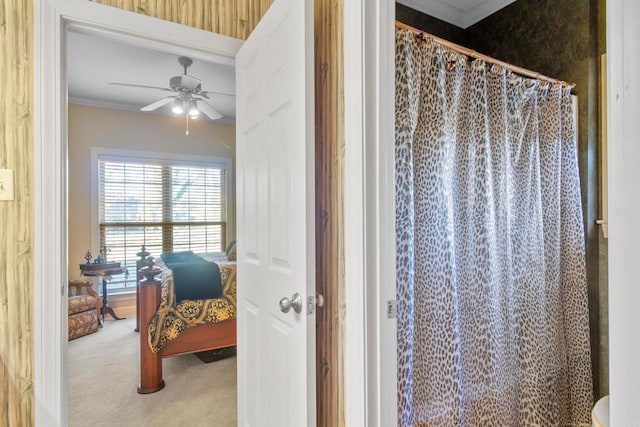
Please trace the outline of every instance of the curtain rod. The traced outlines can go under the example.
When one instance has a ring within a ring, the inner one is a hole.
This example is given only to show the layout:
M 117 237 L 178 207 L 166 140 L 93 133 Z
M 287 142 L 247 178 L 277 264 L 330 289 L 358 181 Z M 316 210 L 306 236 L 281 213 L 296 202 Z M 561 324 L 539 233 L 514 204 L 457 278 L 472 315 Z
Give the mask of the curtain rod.
M 504 62 L 451 42 L 414 27 L 408 25 L 399 21 L 395 22 L 396 27 L 409 30 L 419 35 L 430 38 L 442 45 L 457 52 L 470 57 L 483 60 L 486 62 L 502 66 L 514 73 L 528 77 L 552 83 L 560 83 L 568 86 L 572 88 L 575 87 L 575 84 L 552 78 L 530 70 Z

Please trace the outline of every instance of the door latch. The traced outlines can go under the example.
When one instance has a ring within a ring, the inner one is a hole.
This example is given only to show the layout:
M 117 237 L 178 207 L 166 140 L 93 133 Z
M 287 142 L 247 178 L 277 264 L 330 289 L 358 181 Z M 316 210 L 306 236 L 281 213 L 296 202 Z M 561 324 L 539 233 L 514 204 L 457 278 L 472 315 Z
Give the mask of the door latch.
M 307 313 L 308 315 L 312 315 L 314 313 L 315 307 L 322 307 L 324 304 L 324 298 L 321 293 L 320 295 L 318 292 L 315 296 L 308 296 L 307 299 Z
M 397 311 L 396 300 L 387 300 L 387 319 L 395 319 L 397 316 Z

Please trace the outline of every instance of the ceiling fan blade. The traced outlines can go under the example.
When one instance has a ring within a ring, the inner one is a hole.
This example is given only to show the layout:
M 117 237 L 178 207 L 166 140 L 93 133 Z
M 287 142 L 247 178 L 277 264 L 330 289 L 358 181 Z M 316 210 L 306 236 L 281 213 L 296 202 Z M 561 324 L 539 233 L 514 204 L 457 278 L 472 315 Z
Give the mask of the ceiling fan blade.
M 201 99 L 196 99 L 198 107 L 209 119 L 214 120 L 218 119 L 224 117 L 210 105 L 208 103 Z
M 168 88 L 159 87 L 153 86 L 140 85 L 136 84 L 132 84 L 113 82 L 111 82 L 107 84 L 114 85 L 143 88 L 154 89 L 158 90 L 174 92 L 172 89 Z
M 152 111 L 157 109 L 173 101 L 175 98 L 174 96 L 170 96 L 159 100 L 153 103 L 148 105 L 141 108 L 139 109 L 142 111 Z
M 213 94 L 227 96 L 235 97 L 237 95 L 233 94 L 221 92 L 211 91 L 202 91 L 197 94 L 200 95 L 201 95 L 207 98 L 209 97 L 206 95 Z

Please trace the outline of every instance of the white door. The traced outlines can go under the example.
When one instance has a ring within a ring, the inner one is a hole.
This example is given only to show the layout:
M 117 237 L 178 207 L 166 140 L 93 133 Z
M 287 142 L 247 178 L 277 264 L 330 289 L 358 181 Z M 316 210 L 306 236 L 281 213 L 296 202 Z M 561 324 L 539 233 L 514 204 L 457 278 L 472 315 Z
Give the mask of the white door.
M 315 364 L 315 210 L 313 63 L 313 2 L 309 0 L 275 0 L 256 28 L 236 56 L 237 135 L 236 140 L 237 173 L 238 323 L 238 426 L 295 427 L 314 426 L 316 421 Z M 299 294 L 301 303 L 298 308 L 293 301 L 288 312 L 283 312 L 280 307 L 281 299 L 288 298 L 291 302 L 293 294 Z

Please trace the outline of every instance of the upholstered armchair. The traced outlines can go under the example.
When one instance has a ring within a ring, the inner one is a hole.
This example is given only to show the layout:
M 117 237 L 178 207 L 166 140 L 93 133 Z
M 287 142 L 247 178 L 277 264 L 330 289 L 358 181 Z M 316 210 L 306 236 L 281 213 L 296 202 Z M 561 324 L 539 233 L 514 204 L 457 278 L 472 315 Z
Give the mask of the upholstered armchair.
M 100 303 L 99 296 L 92 288 L 93 281 L 89 280 L 70 280 L 69 285 L 68 318 L 68 339 L 72 340 L 79 337 L 96 332 L 100 326 L 99 319 L 99 315 Z

